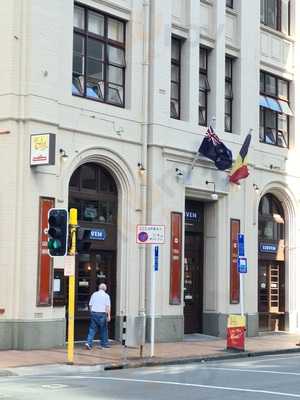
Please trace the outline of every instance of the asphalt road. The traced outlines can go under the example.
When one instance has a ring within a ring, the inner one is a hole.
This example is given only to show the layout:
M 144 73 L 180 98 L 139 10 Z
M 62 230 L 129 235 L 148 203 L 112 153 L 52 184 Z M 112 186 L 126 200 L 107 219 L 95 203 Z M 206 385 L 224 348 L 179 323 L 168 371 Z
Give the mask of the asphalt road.
M 228 400 L 250 400 L 254 399 L 263 400 L 300 398 L 300 355 L 294 354 L 261 357 L 195 364 L 168 366 L 100 372 L 95 372 L 72 374 L 50 373 L 45 370 L 41 373 L 37 368 L 34 375 L 5 377 L 0 378 L 0 399 L 29 400 L 78 400 L 96 399 L 103 400 L 154 400 L 191 400 L 198 399 L 213 400 L 217 399 Z

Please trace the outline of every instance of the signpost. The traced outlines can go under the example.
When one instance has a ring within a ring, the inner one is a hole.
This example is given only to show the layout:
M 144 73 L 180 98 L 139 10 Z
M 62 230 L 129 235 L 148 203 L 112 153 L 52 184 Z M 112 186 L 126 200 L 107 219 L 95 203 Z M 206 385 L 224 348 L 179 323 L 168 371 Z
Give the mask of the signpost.
M 245 253 L 245 243 L 244 234 L 239 233 L 238 236 L 238 270 L 240 273 L 240 301 L 241 311 L 241 315 L 244 316 L 244 284 L 243 273 L 241 273 L 240 268 L 241 263 L 241 259 L 244 259 Z M 242 265 L 244 265 L 243 262 L 242 260 Z M 247 262 L 246 264 L 246 269 L 247 267 Z
M 151 277 L 151 295 L 150 299 L 151 319 L 150 344 L 151 342 L 150 354 L 152 358 L 154 355 L 154 350 L 155 328 L 155 310 L 156 288 L 156 273 L 159 269 L 159 244 L 163 244 L 165 240 L 165 225 L 137 225 L 136 234 L 136 242 L 139 244 L 152 244 L 152 252 L 151 256 L 152 260 Z

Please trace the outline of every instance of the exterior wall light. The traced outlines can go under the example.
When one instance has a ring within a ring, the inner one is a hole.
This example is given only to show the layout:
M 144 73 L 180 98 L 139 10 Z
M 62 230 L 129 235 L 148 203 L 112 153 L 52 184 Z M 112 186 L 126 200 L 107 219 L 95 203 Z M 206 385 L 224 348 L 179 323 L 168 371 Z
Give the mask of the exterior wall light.
M 253 183 L 253 187 L 256 193 L 258 194 L 259 192 L 259 188 L 257 184 Z
M 139 173 L 142 175 L 144 175 L 146 171 L 146 170 L 143 165 L 142 163 L 138 163 L 137 165 L 139 169 Z
M 211 181 L 205 181 L 206 185 L 211 184 L 213 185 L 213 193 L 211 193 L 211 199 L 215 201 L 218 200 L 218 195 L 215 190 L 215 182 Z
M 183 171 L 178 168 L 175 169 L 176 175 L 178 178 L 185 176 L 184 175 Z
M 67 159 L 69 157 L 65 150 L 61 148 L 60 149 L 59 151 L 60 155 L 62 161 L 63 159 L 63 161 Z

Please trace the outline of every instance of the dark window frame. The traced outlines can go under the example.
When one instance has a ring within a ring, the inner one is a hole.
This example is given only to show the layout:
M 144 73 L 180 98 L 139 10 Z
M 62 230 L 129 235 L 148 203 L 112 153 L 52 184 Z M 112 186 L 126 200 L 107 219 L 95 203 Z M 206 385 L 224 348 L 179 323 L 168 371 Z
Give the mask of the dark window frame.
M 225 98 L 224 119 L 224 130 L 231 133 L 232 132 L 233 124 L 233 68 L 234 58 L 227 55 L 226 54 L 225 61 Z M 226 95 L 226 84 L 230 84 L 231 88 L 231 91 L 232 95 L 230 96 Z M 226 76 L 226 63 L 230 61 L 230 76 Z M 230 125 L 229 129 L 226 129 L 226 117 L 230 117 Z M 230 109 L 229 113 L 226 113 L 226 103 L 227 101 L 230 105 Z
M 226 0 L 226 7 L 233 9 L 233 0 Z
M 182 41 L 181 39 L 175 36 L 171 36 L 171 77 L 170 106 L 170 118 L 180 120 L 181 118 L 181 71 Z M 172 58 L 172 46 L 173 40 L 177 42 L 179 46 L 179 60 Z M 171 106 L 172 100 L 178 102 L 178 115 L 176 116 L 172 116 L 171 110 Z M 179 71 L 178 76 L 178 81 L 176 81 L 172 80 L 172 67 L 173 65 L 177 67 L 178 67 Z M 172 97 L 172 84 L 176 84 L 178 87 L 178 99 Z
M 276 3 L 276 9 L 275 11 L 277 15 L 276 16 L 276 27 L 273 26 L 269 24 L 268 23 L 267 18 L 268 20 L 267 9 L 268 11 L 267 2 L 269 0 L 261 0 L 261 9 L 263 4 L 264 4 L 264 11 L 262 16 L 262 11 L 260 17 L 260 21 L 263 25 L 267 26 L 272 29 L 275 29 L 276 31 L 283 32 L 282 7 L 282 0 L 276 0 L 275 5 Z M 290 35 L 291 33 L 291 2 L 292 1 L 288 0 L 288 25 L 287 34 Z
M 126 21 L 113 15 L 104 12 L 76 1 L 74 4 L 74 12 L 76 7 L 83 9 L 84 15 L 84 29 L 81 29 L 73 25 L 73 41 L 75 34 L 83 38 L 84 42 L 84 70 L 82 75 L 79 75 L 73 71 L 72 74 L 72 79 L 82 76 L 84 81 L 83 86 L 83 94 L 72 93 L 73 96 L 83 98 L 115 106 L 121 108 L 125 108 L 125 104 L 126 92 L 125 93 L 126 83 L 125 79 L 126 71 Z M 88 81 L 91 83 L 93 79 L 88 80 L 87 70 L 87 60 L 88 54 L 87 45 L 88 39 L 92 39 L 104 45 L 104 56 L 102 64 L 103 64 L 103 81 L 95 80 L 95 84 L 99 85 L 103 82 L 104 88 L 103 99 L 87 96 L 87 85 Z M 104 36 L 99 35 L 88 31 L 88 12 L 92 12 L 104 18 Z M 123 24 L 123 34 L 122 43 L 108 38 L 108 21 L 109 19 L 117 21 Z M 108 46 L 123 50 L 124 58 L 124 65 L 116 64 L 109 61 L 108 52 Z M 121 99 L 121 104 L 116 103 L 108 100 L 109 84 L 122 88 L 123 94 L 123 99 Z M 122 69 L 122 84 L 116 84 L 108 80 L 108 68 L 111 66 Z
M 264 107 L 260 106 L 260 113 L 262 113 L 262 120 L 260 117 L 260 133 L 263 129 L 263 138 L 260 134 L 260 142 L 278 147 L 285 148 L 289 149 L 290 135 L 290 119 L 289 115 L 264 108 Z M 277 100 L 286 101 L 289 105 L 290 91 L 290 84 L 288 80 L 282 78 L 268 72 L 260 71 L 260 84 L 263 80 L 263 88 L 260 87 L 260 94 L 266 96 L 273 98 Z M 267 129 L 272 129 L 272 127 L 266 127 L 266 116 L 268 112 L 274 114 L 274 118 L 276 115 L 276 124 L 275 128 L 276 130 L 275 143 L 268 143 L 266 140 Z M 280 132 L 284 139 L 283 131 L 279 129 L 279 117 L 281 114 L 286 115 L 287 121 L 287 138 L 286 147 L 279 144 L 278 137 Z M 271 94 L 266 91 L 266 77 L 270 76 L 275 79 L 275 83 L 276 91 L 275 95 Z M 287 99 L 283 99 L 279 94 L 278 85 L 279 81 L 284 81 L 287 85 Z
M 200 87 L 200 81 L 199 84 L 199 96 L 200 98 L 200 92 L 204 93 L 205 99 L 205 108 L 204 106 L 205 114 L 205 118 L 202 124 L 200 121 L 200 113 L 202 108 L 199 103 L 198 110 L 198 124 L 202 126 L 207 126 L 208 103 L 208 94 L 210 90 L 208 78 L 208 57 L 210 50 L 209 48 L 202 46 L 200 46 L 199 51 L 199 62 L 201 58 L 201 51 L 205 51 L 205 68 L 202 68 L 200 62 L 199 69 L 199 79 L 201 74 L 202 75 L 204 76 L 206 81 L 206 88 L 204 89 Z M 200 104 L 200 99 L 199 102 Z

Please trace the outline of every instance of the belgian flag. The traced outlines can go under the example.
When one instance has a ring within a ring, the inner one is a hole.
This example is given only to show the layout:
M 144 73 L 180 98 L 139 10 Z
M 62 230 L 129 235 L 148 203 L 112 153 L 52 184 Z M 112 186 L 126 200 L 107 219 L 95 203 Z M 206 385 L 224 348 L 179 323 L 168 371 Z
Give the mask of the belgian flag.
M 249 173 L 246 159 L 249 147 L 251 140 L 251 133 L 249 133 L 246 137 L 244 142 L 239 153 L 231 171 L 229 177 L 229 182 L 236 184 L 240 184 L 239 183 L 240 180 L 245 178 L 248 177 Z

